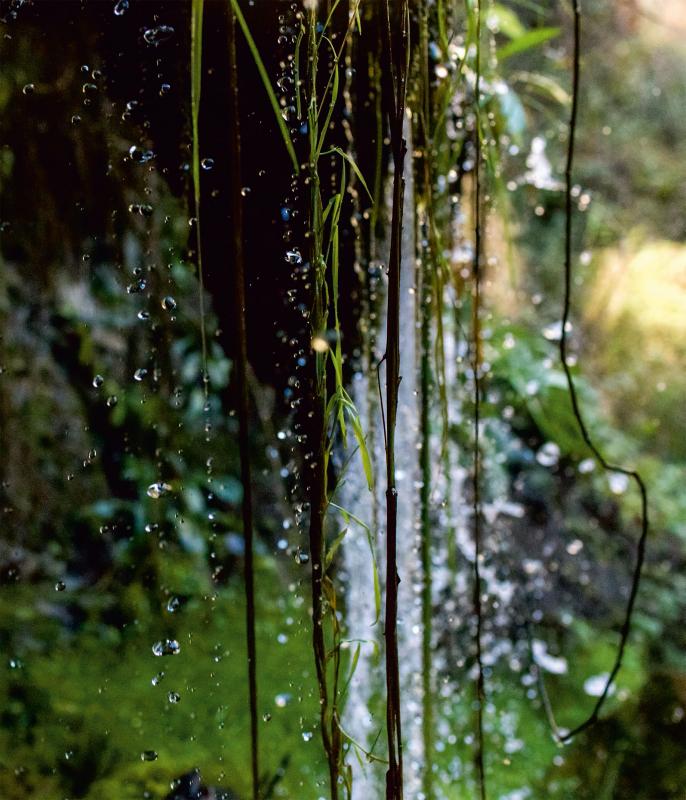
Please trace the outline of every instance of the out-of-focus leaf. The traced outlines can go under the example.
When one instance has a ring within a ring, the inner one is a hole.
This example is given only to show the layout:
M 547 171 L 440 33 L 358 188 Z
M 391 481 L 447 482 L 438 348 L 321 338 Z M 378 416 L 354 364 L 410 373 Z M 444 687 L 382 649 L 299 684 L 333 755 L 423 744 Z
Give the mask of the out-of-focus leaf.
M 514 55 L 536 47 L 559 35 L 560 29 L 556 27 L 545 27 L 532 30 L 517 38 L 497 50 L 497 54 L 498 58 L 501 62 Z
M 516 39 L 526 34 L 526 30 L 515 11 L 500 4 L 495 4 L 489 13 L 487 22 L 489 29 L 494 30 L 506 36 L 510 39 Z

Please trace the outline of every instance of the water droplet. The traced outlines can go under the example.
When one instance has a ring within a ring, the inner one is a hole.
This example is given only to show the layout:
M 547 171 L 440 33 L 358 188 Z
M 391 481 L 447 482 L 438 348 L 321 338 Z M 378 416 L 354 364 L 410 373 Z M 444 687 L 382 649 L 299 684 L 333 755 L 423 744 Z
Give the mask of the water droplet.
M 92 380 L 92 384 L 94 388 L 99 388 L 103 385 L 104 381 L 104 379 L 102 375 L 98 374 L 96 374 Z
M 153 209 L 152 205 L 146 204 L 130 204 L 128 208 L 129 212 L 138 214 L 142 216 L 149 217 L 153 214 Z
M 180 607 L 181 603 L 180 599 L 175 596 L 170 598 L 167 604 L 166 608 L 169 613 L 173 613 L 177 611 Z
M 245 186 L 241 188 L 241 196 L 245 197 L 249 195 L 251 192 L 251 187 L 247 186 Z
M 578 554 L 583 548 L 583 543 L 580 539 L 575 539 L 566 546 L 566 550 L 569 554 L 574 556 Z
M 153 654 L 158 657 L 173 655 L 178 655 L 180 651 L 180 646 L 177 640 L 167 639 L 156 642 L 152 647 Z
M 560 448 L 555 442 L 547 442 L 541 447 L 536 455 L 536 461 L 543 466 L 548 467 L 554 466 L 558 463 L 560 456 Z
M 150 150 L 145 150 L 134 145 L 129 148 L 129 156 L 134 163 L 142 164 L 147 162 L 154 158 L 155 156 L 154 152 Z
M 147 491 L 148 496 L 154 499 L 158 499 L 162 496 L 170 492 L 172 487 L 168 484 L 163 482 L 157 482 L 148 486 Z
M 135 371 L 134 376 L 134 381 L 141 382 L 145 378 L 149 371 L 145 368 L 140 368 Z
M 591 697 L 600 697 L 605 689 L 609 677 L 609 673 L 603 673 L 589 677 L 583 683 L 584 692 Z M 614 686 L 610 685 L 608 693 L 610 695 L 614 694 Z
M 129 6 L 129 0 L 118 0 L 114 6 L 113 13 L 117 16 L 121 16 L 128 10 Z
M 32 83 L 28 83 L 23 87 L 22 91 L 24 95 L 32 95 L 35 91 L 35 85 Z
M 278 708 L 283 708 L 287 706 L 290 702 L 292 698 L 291 694 L 285 693 L 275 695 L 275 703 Z
M 141 279 L 127 286 L 127 293 L 132 294 L 138 294 L 143 292 L 146 288 L 147 284 L 145 280 Z
M 172 26 L 164 25 L 159 26 L 146 30 L 143 35 L 144 40 L 150 45 L 157 46 L 164 42 L 169 40 L 173 36 L 175 31 Z
M 303 731 L 302 734 L 302 739 L 306 742 L 307 742 L 311 741 L 313 737 L 313 733 L 310 731 Z
M 148 311 L 144 310 L 140 310 L 137 314 L 137 318 L 140 320 L 144 321 L 150 319 L 150 314 Z
M 66 586 L 65 582 L 60 580 L 55 585 L 55 591 L 61 592 L 66 590 Z
M 172 311 L 176 309 L 177 305 L 176 300 L 171 296 L 166 296 L 162 299 L 161 303 L 162 309 L 168 311 Z
M 151 680 L 151 684 L 156 687 L 162 681 L 165 676 L 165 671 L 160 671 L 162 672 L 158 672 Z
M 302 263 L 302 257 L 300 253 L 297 249 L 293 249 L 286 252 L 285 257 L 285 261 L 290 264 L 298 264 Z
M 180 702 L 181 697 L 179 693 L 174 691 L 170 691 L 168 694 L 168 699 L 169 703 L 176 704 Z
M 106 405 L 111 408 L 112 407 L 116 406 L 118 402 L 118 398 L 116 395 L 112 395 L 108 397 L 106 401 Z
M 80 124 L 81 120 L 81 116 L 76 114 L 71 117 L 71 121 L 72 125 L 76 126 Z
M 545 327 L 542 332 L 544 337 L 549 341 L 560 341 L 562 333 L 562 322 L 559 321 Z M 572 324 L 568 321 L 565 326 L 565 333 L 569 334 L 572 330 Z
M 629 477 L 622 473 L 614 472 L 609 474 L 608 481 L 610 489 L 613 494 L 620 495 L 627 491 L 629 484 Z
M 213 168 L 215 163 L 213 158 L 203 158 L 200 163 L 203 170 L 208 171 Z
M 158 753 L 153 750 L 146 750 L 141 753 L 141 761 L 156 761 L 158 757 Z
M 273 716 L 269 713 L 264 713 L 266 714 L 263 714 L 262 718 L 265 723 L 271 721 L 272 717 Z

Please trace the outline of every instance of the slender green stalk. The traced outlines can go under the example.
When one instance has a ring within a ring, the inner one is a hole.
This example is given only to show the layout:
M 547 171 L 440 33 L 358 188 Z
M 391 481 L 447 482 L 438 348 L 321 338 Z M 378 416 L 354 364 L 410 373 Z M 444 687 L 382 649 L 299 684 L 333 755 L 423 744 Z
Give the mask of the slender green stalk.
M 422 779 L 423 794 L 426 800 L 434 800 L 432 764 L 434 716 L 432 682 L 432 556 L 430 506 L 431 490 L 431 428 L 429 420 L 432 388 L 431 361 L 431 336 L 433 311 L 439 320 L 443 311 L 439 303 L 433 308 L 433 279 L 431 273 L 436 268 L 429 242 L 432 210 L 431 186 L 432 177 L 429 129 L 430 111 L 430 92 L 428 70 L 428 11 L 426 3 L 422 2 L 418 12 L 419 22 L 419 67 L 417 77 L 417 103 L 420 110 L 414 117 L 416 122 L 414 140 L 416 150 L 421 153 L 415 184 L 415 204 L 419 226 L 415 239 L 418 250 L 419 321 L 420 339 L 419 353 L 420 457 L 421 488 L 420 493 L 420 556 L 422 576 L 421 606 L 422 610 L 422 733 L 424 752 Z
M 298 160 L 275 93 L 263 62 L 239 4 L 238 0 L 230 0 L 233 11 L 244 35 L 272 108 L 282 137 L 296 174 L 299 172 Z
M 192 132 L 192 169 L 194 196 L 197 249 L 197 262 L 199 285 L 199 299 L 202 366 L 202 379 L 206 405 L 209 397 L 209 383 L 205 313 L 204 282 L 202 254 L 201 219 L 201 196 L 200 177 L 201 173 L 199 129 L 199 118 L 202 78 L 202 45 L 204 0 L 192 0 L 191 35 L 191 110 Z
M 480 563 L 482 547 L 481 468 L 480 436 L 481 414 L 481 341 L 480 318 L 482 271 L 482 222 L 481 167 L 482 154 L 481 139 L 481 27 L 482 17 L 481 0 L 476 1 L 476 60 L 474 97 L 475 133 L 474 200 L 473 327 L 472 363 L 474 392 L 473 438 L 473 537 L 474 541 L 473 588 L 473 604 L 476 621 L 475 641 L 477 668 L 476 693 L 476 746 L 475 759 L 481 800 L 487 800 L 485 767 L 483 715 L 485 702 L 485 688 L 482 643 L 483 613 L 481 596 L 482 584 Z
M 325 567 L 326 548 L 324 527 L 328 504 L 327 473 L 328 458 L 327 437 L 327 403 L 326 368 L 329 352 L 319 347 L 312 350 L 313 368 L 311 378 L 310 394 L 312 403 L 309 439 L 314 461 L 310 487 L 310 525 L 309 529 L 313 618 L 313 647 L 320 703 L 320 724 L 322 740 L 328 763 L 331 800 L 338 799 L 341 750 L 341 736 L 336 709 L 332 707 L 327 672 L 327 652 L 325 636 Z M 307 21 L 307 45 L 309 65 L 309 77 L 307 99 L 310 154 L 309 260 L 314 273 L 314 287 L 312 308 L 310 318 L 313 337 L 325 330 L 327 321 L 326 296 L 326 265 L 323 254 L 322 234 L 323 230 L 323 207 L 317 159 L 321 150 L 317 108 L 317 76 L 319 52 L 316 34 L 317 22 L 316 10 L 311 10 Z M 334 662 L 334 672 L 337 676 L 340 652 L 335 641 L 332 651 Z
M 231 114 L 231 148 L 232 224 L 234 265 L 233 274 L 235 335 L 236 339 L 236 364 L 237 404 L 239 427 L 239 447 L 243 493 L 242 508 L 244 547 L 244 577 L 246 604 L 246 633 L 251 745 L 252 798 L 258 800 L 259 794 L 259 768 L 257 686 L 256 670 L 257 664 L 255 626 L 255 591 L 253 545 L 254 536 L 249 431 L 248 369 L 245 266 L 243 246 L 243 199 L 241 191 L 241 144 L 238 69 L 235 32 L 236 18 L 233 10 L 229 8 L 229 38 L 228 42 Z

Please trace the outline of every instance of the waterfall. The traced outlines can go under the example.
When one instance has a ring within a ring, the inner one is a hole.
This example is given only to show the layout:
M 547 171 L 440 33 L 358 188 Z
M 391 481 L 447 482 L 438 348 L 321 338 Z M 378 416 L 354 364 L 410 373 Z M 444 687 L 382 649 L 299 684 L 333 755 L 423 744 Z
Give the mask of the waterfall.
M 416 367 L 417 340 L 415 275 L 414 196 L 411 163 L 409 158 L 406 163 L 400 299 L 401 351 L 396 442 L 396 478 L 398 494 L 397 550 L 400 580 L 398 600 L 398 632 L 406 793 L 413 798 L 419 789 L 423 759 L 421 729 L 421 613 L 419 599 L 421 579 L 417 542 L 419 512 L 418 425 L 419 418 Z M 344 712 L 344 729 L 357 741 L 370 748 L 385 722 L 382 707 L 373 708 L 373 695 L 380 690 L 385 691 L 382 620 L 374 627 L 373 573 L 369 550 L 363 531 L 355 530 L 346 543 L 344 559 L 347 576 L 346 615 L 348 638 L 368 641 L 361 648 L 359 662 L 349 690 Z M 368 491 L 362 470 L 349 470 L 341 495 L 344 506 L 355 510 L 355 514 L 372 527 L 375 502 L 380 510 L 378 530 L 372 532 L 377 548 L 377 560 L 384 583 L 385 521 L 385 454 L 377 385 L 376 363 L 371 363 L 353 384 L 352 393 L 366 431 L 370 429 L 369 409 L 373 414 L 373 438 L 370 443 L 375 475 L 375 497 Z M 361 766 L 352 756 L 349 760 L 353 770 L 353 797 L 362 799 L 379 795 L 384 770 Z M 386 316 L 381 312 L 378 321 L 378 333 L 385 331 Z M 374 657 L 377 646 L 382 657 Z

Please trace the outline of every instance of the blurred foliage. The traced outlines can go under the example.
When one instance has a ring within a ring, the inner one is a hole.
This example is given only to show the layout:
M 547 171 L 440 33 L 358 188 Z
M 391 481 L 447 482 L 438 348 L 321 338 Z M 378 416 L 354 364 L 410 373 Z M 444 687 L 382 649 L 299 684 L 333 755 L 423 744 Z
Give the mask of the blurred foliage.
M 107 78 L 96 77 L 86 106 L 77 65 L 98 37 L 69 40 L 60 56 L 70 68 L 53 86 L 54 41 L 23 40 L 16 26 L 0 81 L 2 201 L 15 218 L 6 224 L 0 278 L 0 413 L 3 531 L 0 547 L 0 797 L 162 798 L 178 775 L 199 766 L 206 781 L 248 797 L 248 757 L 240 501 L 230 360 L 220 341 L 217 318 L 210 313 L 210 406 L 205 408 L 199 351 L 198 287 L 187 207 L 169 190 L 188 179 L 185 144 L 171 143 L 182 154 L 174 180 L 133 164 L 125 154 L 147 134 L 146 120 L 106 94 Z M 592 464 L 573 417 L 557 353 L 554 324 L 559 320 L 563 197 L 558 183 L 564 154 L 569 60 L 566 7 L 532 2 L 492 3 L 488 22 L 500 61 L 485 94 L 498 146 L 489 149 L 502 287 L 488 290 L 494 306 L 483 353 L 491 367 L 484 408 L 490 501 L 505 491 L 522 511 L 500 529 L 504 578 L 518 584 L 512 623 L 497 630 L 513 647 L 510 665 L 498 662 L 489 673 L 488 753 L 492 795 L 503 800 L 534 798 L 680 800 L 686 781 L 686 634 L 686 500 L 681 486 L 686 462 L 684 276 L 684 173 L 683 117 L 686 65 L 683 48 L 669 40 L 657 47 L 639 17 L 625 17 L 618 3 L 603 0 L 585 7 L 582 111 L 576 175 L 579 186 L 575 236 L 583 287 L 575 287 L 577 374 L 581 399 L 593 431 L 613 458 L 639 464 L 650 486 L 652 531 L 646 575 L 626 662 L 600 724 L 563 750 L 554 745 L 533 679 L 523 620 L 529 601 L 537 607 L 533 635 L 568 666 L 567 674 L 546 676 L 560 725 L 573 725 L 593 703 L 584 681 L 608 672 L 634 556 L 638 501 Z M 294 475 L 291 447 L 273 435 L 283 421 L 273 406 L 274 387 L 255 383 L 253 451 L 259 513 L 258 639 L 262 753 L 268 779 L 289 759 L 274 796 L 314 798 L 325 780 L 310 643 L 309 614 L 293 509 L 282 500 Z M 441 666 L 449 693 L 441 693 L 442 723 L 433 766 L 446 798 L 470 797 L 469 658 Z M 463 130 L 435 154 L 446 198 L 456 187 L 449 170 L 472 155 Z M 34 123 L 40 117 L 31 146 L 67 153 L 78 169 L 59 180 L 21 142 Z M 549 179 L 532 176 L 533 137 L 542 141 Z M 156 658 L 150 648 L 168 638 L 180 642 L 180 655 Z M 444 627 L 466 651 L 471 631 L 451 621 Z M 44 124 L 56 103 L 63 125 L 57 133 Z M 468 454 L 466 432 L 457 424 L 450 437 Z M 17 185 L 35 186 L 37 214 Z M 550 443 L 557 446 L 552 464 L 540 460 Z M 104 181 L 93 186 L 87 166 Z M 84 202 L 86 186 L 99 201 Z

